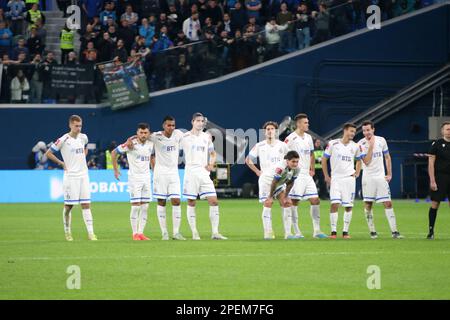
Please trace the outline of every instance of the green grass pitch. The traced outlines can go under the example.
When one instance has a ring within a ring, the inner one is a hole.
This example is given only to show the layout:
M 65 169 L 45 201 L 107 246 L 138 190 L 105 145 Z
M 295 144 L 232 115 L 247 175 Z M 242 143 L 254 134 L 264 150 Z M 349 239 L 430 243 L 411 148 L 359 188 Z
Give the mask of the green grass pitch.
M 375 207 L 375 221 L 380 238 L 371 241 L 363 214 L 361 201 L 357 201 L 350 230 L 353 239 L 311 239 L 311 221 L 307 204 L 303 202 L 300 207 L 300 225 L 306 238 L 302 240 L 282 240 L 281 209 L 276 205 L 273 211 L 273 224 L 277 240 L 264 241 L 262 237 L 261 206 L 254 200 L 222 200 L 221 205 L 221 232 L 230 238 L 226 241 L 210 241 L 210 228 L 207 203 L 199 202 L 197 213 L 198 226 L 202 241 L 161 241 L 155 203 L 151 203 L 146 233 L 152 241 L 132 241 L 129 222 L 129 203 L 93 203 L 92 209 L 98 242 L 88 242 L 80 208 L 74 208 L 72 222 L 72 232 L 75 239 L 71 244 L 64 240 L 61 204 L 0 204 L 0 299 L 450 299 L 450 220 L 448 204 L 442 204 L 438 217 L 435 241 L 425 240 L 428 216 L 428 204 L 403 201 L 394 201 L 399 229 L 406 239 L 398 240 L 391 239 L 387 221 L 380 205 Z M 81 289 L 67 289 L 66 282 L 68 277 L 67 268 L 72 265 L 80 266 L 81 273 Z M 381 273 L 381 288 L 369 290 L 366 283 L 370 275 L 366 269 L 372 265 L 379 266 Z M 329 203 L 324 201 L 321 206 L 322 230 L 329 234 Z M 186 204 L 183 203 L 182 233 L 187 237 L 191 236 L 185 216 Z M 339 215 L 338 231 L 342 229 L 342 208 Z M 171 231 L 171 211 L 169 206 L 168 215 L 168 226 Z

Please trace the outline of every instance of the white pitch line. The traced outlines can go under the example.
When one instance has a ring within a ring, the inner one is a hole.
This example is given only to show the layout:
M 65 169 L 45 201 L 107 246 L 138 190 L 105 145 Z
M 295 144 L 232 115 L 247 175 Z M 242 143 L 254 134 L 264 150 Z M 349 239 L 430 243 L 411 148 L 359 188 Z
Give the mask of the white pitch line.
M 210 254 L 188 255 L 168 255 L 124 256 L 85 256 L 63 257 L 12 257 L 8 258 L 8 261 L 25 261 L 29 260 L 34 261 L 44 260 L 42 261 L 53 260 L 98 260 L 107 259 L 105 260 L 114 259 L 164 259 L 168 258 L 172 259 L 193 258 L 203 258 L 224 257 L 228 258 L 235 257 L 289 257 L 318 256 L 349 255 L 347 256 L 356 255 L 376 255 L 387 254 L 386 251 L 363 252 L 359 251 L 352 252 L 340 251 L 334 252 L 316 252 L 276 254 Z M 426 251 L 405 251 L 401 254 L 416 254 L 420 255 L 433 254 L 450 254 L 450 251 L 438 251 L 434 252 Z

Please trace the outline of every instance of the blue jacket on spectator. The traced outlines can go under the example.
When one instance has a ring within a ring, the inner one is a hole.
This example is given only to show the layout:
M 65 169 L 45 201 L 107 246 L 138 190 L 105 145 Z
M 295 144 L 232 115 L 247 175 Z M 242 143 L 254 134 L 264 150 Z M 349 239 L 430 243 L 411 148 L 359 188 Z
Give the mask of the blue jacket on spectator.
M 151 45 L 153 37 L 155 34 L 155 26 L 153 25 L 149 25 L 147 28 L 143 26 L 140 26 L 139 29 L 139 35 L 140 35 L 145 38 L 145 46 L 148 47 Z
M 4 46 L 4 47 L 12 45 L 11 44 L 11 42 L 13 34 L 9 28 L 2 28 L 4 29 L 0 29 L 0 46 Z M 8 38 L 4 38 L 5 33 L 6 34 L 8 35 Z
M 107 25 L 107 21 L 110 16 L 115 22 L 117 20 L 116 13 L 115 11 L 111 11 L 105 10 L 100 13 L 100 20 L 101 24 L 105 26 Z
M 87 10 L 87 15 L 89 19 L 91 19 L 95 16 L 98 16 L 103 5 L 103 0 L 82 0 L 83 3 Z
M 173 46 L 173 42 L 165 35 L 161 35 L 159 39 L 153 44 L 152 53 L 157 53 L 161 51 L 165 50 L 172 46 Z

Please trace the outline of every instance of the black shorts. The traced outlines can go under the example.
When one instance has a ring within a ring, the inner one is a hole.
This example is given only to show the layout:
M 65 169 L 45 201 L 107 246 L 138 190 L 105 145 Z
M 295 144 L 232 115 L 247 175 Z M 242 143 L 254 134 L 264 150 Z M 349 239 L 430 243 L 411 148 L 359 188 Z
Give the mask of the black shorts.
M 450 200 L 450 175 L 446 174 L 440 174 L 438 173 L 435 177 L 438 190 L 436 191 L 432 191 L 430 192 L 431 200 L 434 201 L 439 202 L 443 201 L 447 198 L 449 198 Z

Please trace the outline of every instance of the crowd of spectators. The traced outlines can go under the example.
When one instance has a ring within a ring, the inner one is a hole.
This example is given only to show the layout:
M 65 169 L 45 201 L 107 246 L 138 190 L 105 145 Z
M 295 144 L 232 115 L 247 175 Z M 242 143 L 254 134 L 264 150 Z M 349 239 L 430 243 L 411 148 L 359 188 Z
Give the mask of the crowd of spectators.
M 257 64 L 290 52 L 308 47 L 366 26 L 368 5 L 379 4 L 384 20 L 412 11 L 423 6 L 425 0 L 330 0 L 326 1 L 312 0 L 128 0 L 87 0 L 73 1 L 57 0 L 62 16 L 66 17 L 65 8 L 75 1 L 81 8 L 80 50 L 75 53 L 74 36 L 68 28 L 61 29 L 61 61 L 56 61 L 54 52 L 46 52 L 46 38 L 45 15 L 39 8 L 39 4 L 27 5 L 21 0 L 0 1 L 0 55 L 3 66 L 22 64 L 33 65 L 32 72 L 16 72 L 13 78 L 2 82 L 2 88 L 10 86 L 6 99 L 14 102 L 26 102 L 41 103 L 55 98 L 49 84 L 49 65 L 60 63 L 67 64 L 95 64 L 118 59 L 123 63 L 137 57 L 142 58 L 150 92 L 213 78 Z M 96 86 L 102 87 L 101 74 L 95 82 Z M 101 96 L 85 97 L 98 103 Z M 4 95 L 2 90 L 3 102 L 7 102 Z

